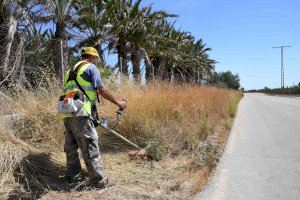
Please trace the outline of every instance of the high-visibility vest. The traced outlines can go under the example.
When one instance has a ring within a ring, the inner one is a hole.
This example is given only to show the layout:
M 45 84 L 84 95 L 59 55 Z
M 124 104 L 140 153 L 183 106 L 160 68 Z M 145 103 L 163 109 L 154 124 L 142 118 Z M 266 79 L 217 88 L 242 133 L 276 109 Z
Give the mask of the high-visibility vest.
M 81 75 L 82 75 L 87 68 L 92 63 L 86 63 L 81 66 L 77 73 L 77 75 L 76 79 L 79 84 L 85 92 L 87 96 L 88 96 L 90 100 L 86 99 L 83 106 L 84 109 L 88 115 L 91 115 L 91 109 L 93 104 L 94 106 L 97 96 L 96 89 L 94 88 L 92 83 L 83 79 Z M 76 70 L 78 66 L 79 66 L 85 61 L 79 61 L 75 66 L 67 71 L 64 77 L 64 94 L 66 94 L 70 92 L 76 88 L 77 89 L 80 91 L 81 91 L 74 80 L 67 81 L 69 77 L 70 71 L 71 70 Z M 59 118 L 64 119 L 68 117 L 68 116 L 60 114 Z

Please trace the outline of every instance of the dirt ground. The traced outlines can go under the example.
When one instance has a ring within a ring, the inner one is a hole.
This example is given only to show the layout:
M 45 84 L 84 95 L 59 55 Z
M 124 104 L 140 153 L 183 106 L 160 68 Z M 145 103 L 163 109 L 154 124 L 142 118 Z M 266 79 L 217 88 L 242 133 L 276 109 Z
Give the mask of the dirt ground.
M 142 199 L 188 199 L 193 192 L 193 190 L 197 184 L 191 175 L 191 171 L 188 169 L 191 159 L 188 155 L 179 156 L 175 158 L 168 157 L 158 162 L 154 161 L 130 160 L 126 153 L 104 153 L 102 156 L 105 166 L 105 172 L 110 179 L 116 182 L 116 185 L 103 190 L 75 191 L 74 190 L 68 191 L 60 191 L 50 190 L 40 198 L 45 200 L 52 199 L 60 200 L 61 199 Z M 56 153 L 55 157 L 59 156 L 64 157 L 64 152 Z
M 104 162 L 105 172 L 109 178 L 114 181 L 117 185 L 101 190 L 76 191 L 74 190 L 58 190 L 52 189 L 45 192 L 40 198 L 44 200 L 50 200 L 54 199 L 58 200 L 71 199 L 140 199 L 191 199 L 200 191 L 204 188 L 210 176 L 212 170 L 210 166 L 205 166 L 198 168 L 190 168 L 196 156 L 187 153 L 173 157 L 167 156 L 163 159 L 159 161 L 131 160 L 125 152 L 110 153 L 101 153 Z M 228 129 L 223 129 L 216 132 L 207 139 L 217 141 L 219 152 L 223 149 L 228 136 Z M 63 152 L 57 152 L 52 155 L 60 159 L 60 162 L 64 162 L 65 156 Z
M 53 148 L 49 153 L 49 148 L 43 146 L 37 151 L 31 151 L 21 162 L 21 168 L 27 169 L 27 172 L 15 170 L 14 177 L 15 181 L 25 185 L 33 176 L 39 183 L 29 185 L 29 188 L 24 188 L 31 193 L 26 192 L 21 195 L 15 192 L 16 190 L 11 191 L 8 199 L 15 199 L 21 196 L 26 197 L 23 199 L 63 200 L 68 199 L 163 199 L 191 199 L 204 188 L 210 176 L 214 166 L 210 165 L 210 161 L 203 161 L 209 163 L 199 167 L 195 161 L 201 155 L 189 150 L 175 156 L 168 155 L 159 161 L 141 160 L 131 160 L 126 152 L 117 151 L 109 152 L 101 152 L 104 164 L 105 172 L 109 179 L 114 181 L 116 185 L 112 187 L 101 190 L 91 189 L 93 190 L 75 190 L 69 187 L 65 177 L 66 165 L 65 153 L 60 149 Z M 217 151 L 222 152 L 229 133 L 229 127 L 223 124 L 232 124 L 231 123 L 221 122 L 215 128 L 212 134 L 207 137 L 205 141 L 213 141 L 216 145 Z M 87 171 L 82 160 L 83 171 L 87 176 Z M 208 149 L 205 149 L 203 155 L 211 154 Z M 41 149 L 48 149 L 46 152 Z M 25 173 L 25 179 L 23 179 Z

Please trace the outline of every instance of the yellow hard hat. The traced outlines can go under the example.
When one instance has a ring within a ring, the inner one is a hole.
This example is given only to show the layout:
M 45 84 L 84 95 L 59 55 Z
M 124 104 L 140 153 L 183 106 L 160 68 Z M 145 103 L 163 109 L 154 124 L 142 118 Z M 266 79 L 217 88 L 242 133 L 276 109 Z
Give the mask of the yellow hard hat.
M 91 55 L 97 57 L 99 60 L 100 58 L 100 57 L 97 50 L 93 47 L 86 47 L 82 49 L 81 54 L 82 55 Z

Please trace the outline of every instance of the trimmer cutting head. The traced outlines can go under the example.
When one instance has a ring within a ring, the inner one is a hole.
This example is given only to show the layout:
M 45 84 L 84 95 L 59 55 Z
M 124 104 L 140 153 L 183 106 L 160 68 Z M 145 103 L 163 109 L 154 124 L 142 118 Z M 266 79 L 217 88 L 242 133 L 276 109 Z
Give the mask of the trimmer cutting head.
M 147 151 L 145 149 L 141 149 L 139 150 L 132 150 L 128 152 L 128 154 L 131 160 L 132 159 L 139 159 L 146 160 L 147 158 Z
M 146 160 L 147 158 L 147 153 L 146 149 L 150 148 L 148 147 L 145 149 L 140 148 L 138 145 L 129 140 L 112 129 L 108 127 L 108 121 L 107 119 L 103 119 L 100 121 L 96 120 L 99 125 L 106 130 L 111 133 L 125 142 L 138 150 L 132 150 L 128 152 L 130 159 L 139 159 Z M 121 108 L 117 111 L 117 115 L 116 119 L 118 122 L 119 117 L 122 113 L 123 110 Z M 94 119 L 92 118 L 91 118 L 92 120 Z

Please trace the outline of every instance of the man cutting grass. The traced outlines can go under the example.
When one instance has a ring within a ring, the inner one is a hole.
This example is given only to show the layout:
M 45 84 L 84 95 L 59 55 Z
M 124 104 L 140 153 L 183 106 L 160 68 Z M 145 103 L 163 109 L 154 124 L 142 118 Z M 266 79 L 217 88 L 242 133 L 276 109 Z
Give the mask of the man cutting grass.
M 117 100 L 104 86 L 98 69 L 95 65 L 99 59 L 99 55 L 96 49 L 92 47 L 87 47 L 82 49 L 81 55 L 83 59 L 65 73 L 64 83 L 65 91 L 65 96 L 75 90 L 80 92 L 84 97 L 83 104 L 84 114 L 81 116 L 71 116 L 60 114 L 60 118 L 64 119 L 65 133 L 65 142 L 64 151 L 66 152 L 67 162 L 67 172 L 69 183 L 79 183 L 84 180 L 81 171 L 81 166 L 78 152 L 78 148 L 81 150 L 84 161 L 89 173 L 89 187 L 104 188 L 108 186 L 108 180 L 103 170 L 103 163 L 100 155 L 98 143 L 98 135 L 92 120 L 91 117 L 96 118 L 98 117 L 96 107 L 97 93 L 103 97 L 116 105 L 120 108 L 125 109 L 126 107 L 126 102 Z

